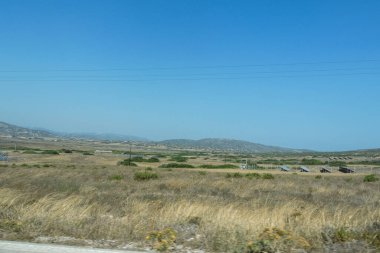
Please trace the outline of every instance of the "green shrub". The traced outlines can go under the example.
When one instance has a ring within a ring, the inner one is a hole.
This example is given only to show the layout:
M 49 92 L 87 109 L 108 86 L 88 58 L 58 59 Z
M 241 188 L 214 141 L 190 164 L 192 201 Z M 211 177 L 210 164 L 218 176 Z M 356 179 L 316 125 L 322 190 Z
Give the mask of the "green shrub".
M 187 162 L 188 158 L 180 156 L 174 156 L 168 161 L 183 162 Z
M 146 241 L 148 241 L 152 248 L 153 249 L 160 252 L 167 252 L 171 246 L 172 247 L 175 244 L 177 232 L 172 228 L 165 228 L 167 229 L 149 232 L 147 236 L 146 237 Z
M 371 175 L 366 175 L 363 180 L 365 182 L 372 182 L 379 181 L 380 179 L 378 177 L 377 178 L 375 174 L 369 174 Z
M 236 165 L 231 164 L 215 165 L 205 164 L 203 164 L 199 166 L 199 168 L 214 169 L 227 169 L 238 168 L 238 166 Z
M 82 155 L 95 155 L 93 153 L 86 151 L 82 153 L 84 154 Z
M 354 239 L 354 235 L 353 231 L 352 231 L 345 227 L 341 227 L 334 231 L 332 238 L 334 242 L 344 242 L 349 241 L 353 239 Z
M 154 163 L 160 162 L 160 160 L 159 159 L 155 157 L 151 157 L 151 158 L 145 160 L 145 162 Z
M 134 175 L 134 180 L 141 181 L 143 181 L 153 179 L 158 179 L 158 175 L 159 174 L 146 171 L 142 171 L 144 172 L 136 172 Z
M 59 155 L 59 152 L 55 150 L 45 150 L 40 153 L 42 154 L 57 155 Z
M 305 159 L 302 159 L 301 163 L 304 165 L 320 165 L 325 164 L 321 161 L 316 159 L 309 159 L 303 158 Z
M 153 169 L 150 167 L 148 167 L 144 170 L 148 171 L 152 171 Z
M 208 172 L 202 171 L 197 172 L 199 173 L 199 175 L 205 176 L 207 173 Z
M 261 178 L 261 175 L 257 173 L 247 173 L 249 174 L 245 174 L 245 178 L 246 177 L 249 179 L 253 179 L 253 178 L 257 179 Z
M 194 168 L 194 166 L 189 164 L 185 164 L 173 163 L 169 163 L 167 164 L 163 164 L 158 167 L 163 168 Z
M 273 174 L 269 173 L 264 173 L 262 176 L 263 179 L 274 179 L 274 178 Z
M 33 150 L 27 150 L 23 151 L 23 154 L 39 154 L 39 153 Z
M 152 157 L 148 159 L 144 159 L 143 157 L 137 156 L 136 157 L 132 157 L 130 160 L 132 162 L 143 162 L 154 163 L 159 162 L 161 161 L 157 158 L 155 157 Z M 125 159 L 127 160 L 129 161 L 129 159 Z
M 345 166 L 347 165 L 346 162 L 342 161 L 332 161 L 328 163 L 330 166 L 336 167 Z
M 130 166 L 137 167 L 137 164 L 134 163 L 129 161 L 129 159 L 125 159 L 125 160 L 118 162 L 118 165 Z
M 316 179 L 322 179 L 322 176 L 320 175 L 315 176 Z
M 122 175 L 112 175 L 107 178 L 110 180 L 123 180 L 124 178 L 124 176 Z
M 240 178 L 244 176 L 240 173 L 238 172 L 237 172 L 235 173 L 228 173 L 226 174 L 226 178 Z

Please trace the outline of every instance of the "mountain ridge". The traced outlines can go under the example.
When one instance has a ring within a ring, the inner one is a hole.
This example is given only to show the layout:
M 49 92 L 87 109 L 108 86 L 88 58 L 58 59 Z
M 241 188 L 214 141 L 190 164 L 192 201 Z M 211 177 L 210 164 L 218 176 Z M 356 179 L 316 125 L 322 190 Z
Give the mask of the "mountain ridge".
M 11 138 L 40 139 L 79 139 L 88 140 L 111 141 L 134 141 L 157 145 L 165 146 L 169 148 L 190 149 L 195 149 L 211 151 L 239 152 L 260 153 L 294 153 L 317 152 L 311 150 L 301 149 L 297 149 L 267 145 L 241 140 L 222 138 L 205 138 L 196 140 L 188 139 L 171 139 L 159 141 L 151 141 L 145 138 L 131 135 L 126 135 L 107 133 L 65 133 L 53 131 L 42 128 L 28 128 L 15 125 L 0 121 L 0 137 Z M 364 149 L 328 152 L 326 153 L 359 152 L 372 152 L 380 150 L 380 148 L 376 148 L 372 149 Z
M 265 145 L 248 141 L 232 139 L 222 138 L 204 138 L 199 140 L 183 139 L 176 139 L 164 140 L 157 143 L 177 148 L 199 149 L 214 150 L 224 151 L 239 152 L 262 153 L 270 153 L 274 152 L 279 153 L 284 153 L 288 152 L 292 153 L 299 152 L 297 153 L 304 152 L 308 150 L 302 150 L 282 147 Z

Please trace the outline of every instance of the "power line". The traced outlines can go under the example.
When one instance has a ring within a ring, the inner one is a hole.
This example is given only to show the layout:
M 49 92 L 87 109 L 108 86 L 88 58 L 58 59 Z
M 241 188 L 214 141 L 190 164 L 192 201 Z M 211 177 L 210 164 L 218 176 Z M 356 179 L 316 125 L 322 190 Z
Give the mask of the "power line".
M 255 67 L 278 66 L 288 66 L 311 65 L 330 64 L 353 63 L 379 62 L 380 60 L 372 59 L 365 60 L 353 60 L 331 61 L 307 62 L 280 63 L 258 64 L 252 64 L 230 65 L 216 65 L 194 66 L 182 66 L 176 67 L 172 66 L 164 67 L 155 67 L 133 68 L 126 67 L 120 68 L 100 68 L 78 69 L 62 69 L 30 70 L 0 70 L 0 72 L 6 72 L 10 73 L 15 72 L 15 73 L 26 72 L 36 72 L 34 73 L 43 72 L 90 72 L 123 71 L 135 71 L 158 70 L 169 70 L 192 69 L 207 69 L 230 68 L 244 68 Z
M 291 78 L 314 77 L 319 77 L 340 76 L 344 76 L 367 75 L 380 75 L 380 72 L 366 72 L 364 73 L 354 73 L 336 74 L 314 75 L 293 75 L 271 76 L 258 76 L 236 77 L 217 77 L 195 78 L 170 78 L 148 79 L 17 79 L 0 79 L 0 81 L 5 82 L 43 82 L 47 81 L 52 82 L 76 82 L 81 81 L 92 82 L 96 82 L 100 81 L 105 82 L 139 82 L 162 81 L 191 81 L 214 80 L 243 80 L 269 78 Z
M 241 75 L 264 74 L 275 74 L 279 73 L 283 74 L 290 73 L 297 73 L 318 72 L 341 71 L 355 71 L 362 70 L 360 71 L 367 70 L 380 70 L 380 68 L 338 68 L 334 69 L 321 69 L 299 70 L 291 70 L 269 71 L 261 71 L 239 72 L 234 72 L 202 73 L 196 73 L 180 74 L 168 75 L 171 73 L 165 74 L 143 74 L 144 76 L 153 77 L 178 77 L 199 76 L 203 76 L 226 75 Z M 109 78 L 109 77 L 105 76 L 97 76 L 71 75 L 68 75 L 64 76 L 48 76 L 46 77 L 53 78 L 58 78 L 75 77 L 98 78 L 98 77 L 103 78 Z M 110 76 L 110 78 L 114 77 L 116 76 Z M 25 78 L 25 76 L 21 77 Z

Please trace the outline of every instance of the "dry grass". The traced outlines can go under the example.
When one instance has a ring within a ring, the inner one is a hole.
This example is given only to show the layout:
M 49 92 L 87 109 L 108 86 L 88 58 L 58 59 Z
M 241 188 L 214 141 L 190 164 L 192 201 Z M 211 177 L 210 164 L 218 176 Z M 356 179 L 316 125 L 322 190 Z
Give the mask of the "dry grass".
M 11 236 L 30 239 L 41 235 L 58 236 L 67 236 L 90 239 L 112 239 L 120 241 L 136 241 L 143 242 L 146 235 L 151 231 L 172 227 L 177 233 L 177 243 L 210 251 L 229 252 L 243 252 L 246 245 L 251 241 L 256 240 L 267 227 L 278 227 L 306 239 L 311 246 L 318 248 L 326 241 L 321 232 L 344 228 L 363 234 L 372 226 L 380 221 L 380 182 L 364 183 L 362 176 L 339 177 L 327 176 L 317 179 L 313 176 L 293 175 L 275 175 L 275 179 L 271 180 L 240 178 L 226 178 L 224 173 L 209 173 L 202 175 L 197 171 L 183 170 L 152 169 L 159 174 L 159 179 L 147 181 L 134 181 L 134 173 L 144 169 L 115 166 L 84 166 L 76 167 L 58 166 L 46 168 L 5 167 L 0 169 L 0 228 L 4 237 Z

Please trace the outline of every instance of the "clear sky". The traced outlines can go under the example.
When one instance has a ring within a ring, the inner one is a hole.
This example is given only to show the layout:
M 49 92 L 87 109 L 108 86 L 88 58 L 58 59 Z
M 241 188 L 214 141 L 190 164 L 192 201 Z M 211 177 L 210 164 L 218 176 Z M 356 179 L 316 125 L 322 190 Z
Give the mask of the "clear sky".
M 156 140 L 179 138 L 197 139 L 211 137 L 242 139 L 270 145 L 321 150 L 343 150 L 380 147 L 380 0 L 355 1 L 291 0 L 286 1 L 160 0 L 57 1 L 51 0 L 2 0 L 0 6 L 0 120 L 22 126 L 41 127 L 57 131 L 113 133 L 134 135 Z

